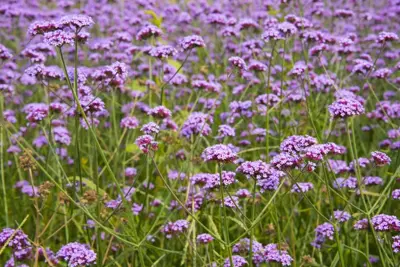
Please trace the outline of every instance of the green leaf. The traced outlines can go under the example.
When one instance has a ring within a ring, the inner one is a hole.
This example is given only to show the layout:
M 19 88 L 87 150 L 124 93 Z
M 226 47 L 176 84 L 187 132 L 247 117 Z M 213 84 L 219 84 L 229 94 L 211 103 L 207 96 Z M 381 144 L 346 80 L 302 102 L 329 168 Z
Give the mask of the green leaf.
M 129 153 L 135 153 L 140 151 L 140 150 L 136 144 L 130 144 L 126 146 L 125 151 Z
M 153 10 L 146 10 L 144 11 L 147 15 L 148 14 L 152 16 L 152 20 L 151 21 L 154 25 L 160 28 L 162 23 L 163 19 L 162 17 L 157 15 Z
M 135 90 L 143 92 L 147 91 L 147 90 L 146 86 L 142 85 L 139 84 L 138 80 L 133 80 L 131 83 L 130 88 L 133 90 Z
M 221 236 L 220 236 L 217 228 L 213 220 L 211 215 L 208 215 L 207 217 L 208 219 L 208 223 L 210 227 L 210 228 L 213 232 L 212 234 L 214 235 L 221 240 L 222 240 Z M 225 247 L 221 244 L 221 245 L 223 248 Z
M 175 60 L 169 59 L 167 60 L 168 64 L 172 66 L 178 70 L 181 66 L 181 63 Z
M 226 218 L 228 218 L 237 224 L 246 231 L 249 229 L 239 220 L 233 217 L 229 216 Z

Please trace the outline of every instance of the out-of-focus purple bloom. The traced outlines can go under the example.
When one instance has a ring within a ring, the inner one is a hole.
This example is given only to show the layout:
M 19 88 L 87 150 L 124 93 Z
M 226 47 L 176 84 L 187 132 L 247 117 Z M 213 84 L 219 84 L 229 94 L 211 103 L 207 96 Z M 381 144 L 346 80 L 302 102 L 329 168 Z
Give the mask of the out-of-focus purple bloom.
M 171 46 L 169 45 L 163 45 L 152 48 L 149 52 L 149 54 L 153 57 L 155 57 L 161 59 L 167 59 L 176 55 L 177 54 L 177 50 Z
M 60 47 L 66 44 L 73 44 L 75 40 L 75 37 L 73 33 L 64 31 L 62 30 L 55 30 L 57 31 L 47 32 L 44 35 L 44 41 L 50 45 L 58 47 Z
M 163 106 L 158 106 L 154 108 L 153 108 L 148 111 L 148 115 L 150 115 L 156 118 L 164 119 L 167 118 L 171 117 L 171 113 L 172 114 L 170 110 Z
M 303 182 L 305 183 L 299 183 L 293 184 L 291 191 L 293 193 L 304 193 L 309 191 L 313 189 L 314 188 L 313 184 L 308 182 Z
M 63 261 L 67 262 L 69 267 L 88 266 L 96 263 L 96 254 L 93 250 L 92 251 L 88 245 L 75 242 L 74 242 L 63 246 L 56 254 L 58 258 L 63 260 Z
M 133 214 L 136 215 L 140 215 L 138 214 L 142 211 L 143 207 L 143 204 L 133 203 L 132 207 L 131 209 Z
M 394 236 L 392 237 L 393 241 L 392 248 L 394 253 L 399 253 L 400 251 L 400 235 L 396 235 L 398 236 Z
M 196 239 L 197 239 L 197 243 L 198 242 L 201 244 L 206 244 L 210 243 L 215 239 L 209 234 L 205 233 L 203 234 L 199 234 Z
M 395 41 L 397 41 L 399 38 L 397 34 L 392 32 L 380 32 L 377 38 L 377 42 L 382 44 L 385 43 Z
M 154 138 L 150 135 L 142 135 L 137 138 L 135 142 L 136 144 L 140 149 L 143 153 L 148 153 L 150 149 L 151 150 L 156 151 L 158 148 L 158 142 L 154 141 Z
M 204 161 L 216 161 L 220 163 L 227 163 L 235 161 L 237 159 L 237 155 L 231 148 L 226 145 L 220 144 L 206 148 L 203 152 L 202 155 L 201 155 Z
M 247 66 L 245 62 L 242 58 L 235 56 L 234 57 L 230 57 L 228 60 L 231 65 L 238 68 L 240 70 L 247 70 Z
M 358 101 L 354 99 L 340 99 L 329 105 L 328 109 L 330 113 L 333 118 L 345 118 L 363 114 L 365 110 L 362 104 Z
M 124 174 L 125 176 L 130 178 L 136 176 L 137 172 L 137 169 L 133 167 L 127 167 L 125 170 Z
M 334 213 L 334 218 L 338 221 L 343 223 L 344 222 L 348 221 L 351 217 L 351 216 L 348 212 L 339 210 L 335 210 Z
M 211 128 L 208 122 L 212 123 L 212 117 L 207 114 L 199 112 L 193 112 L 187 119 L 182 126 L 181 135 L 187 138 L 189 138 L 193 135 L 197 135 L 199 134 L 205 136 L 209 135 L 211 132 Z
M 167 239 L 171 239 L 173 237 L 183 233 L 187 230 L 189 226 L 189 222 L 186 220 L 178 220 L 174 222 L 169 222 L 165 225 L 162 227 L 161 232 L 165 234 Z
M 183 39 L 179 44 L 183 51 L 191 50 L 191 49 L 199 47 L 205 47 L 205 45 L 204 41 L 202 37 L 197 35 L 191 35 L 183 38 Z
M 0 233 L 0 246 L 4 246 L 8 240 L 8 244 L 7 246 L 12 248 L 13 250 L 18 251 L 22 250 L 26 248 L 30 248 L 31 246 L 27 235 L 21 230 L 20 229 L 16 230 L 9 228 L 4 228 Z
M 299 166 L 302 160 L 299 156 L 290 154 L 285 152 L 281 153 L 280 153 L 273 157 L 271 161 L 271 165 L 275 166 L 277 169 L 282 170 L 286 169 L 295 168 Z
M 392 198 L 395 200 L 400 200 L 400 189 L 396 189 L 392 191 Z
M 359 230 L 363 230 L 368 229 L 369 223 L 368 224 L 368 219 L 366 218 L 359 220 L 355 223 L 353 227 L 355 228 L 353 229 Z
M 49 106 L 43 103 L 30 103 L 24 107 L 23 111 L 27 114 L 26 119 L 30 121 L 31 122 L 39 122 L 41 121 L 48 116 L 49 110 Z
M 120 126 L 121 128 L 134 129 L 138 127 L 139 125 L 139 120 L 135 117 L 123 117 L 125 118 L 121 119 Z
M 233 266 L 231 265 L 230 260 L 229 258 L 225 259 L 224 266 L 225 267 L 242 267 L 248 264 L 245 258 L 241 256 L 237 255 L 233 255 L 232 258 L 232 262 Z
M 400 220 L 395 216 L 383 214 L 379 214 L 371 218 L 371 221 L 372 225 L 376 231 L 400 231 Z
M 384 153 L 379 151 L 373 151 L 375 152 L 371 152 L 371 155 L 372 159 L 377 166 L 382 166 L 389 165 L 391 162 L 391 158 Z
M 298 153 L 303 152 L 306 148 L 311 146 L 315 144 L 317 144 L 317 139 L 313 137 L 307 135 L 303 136 L 298 135 L 294 135 L 288 137 L 284 140 L 281 142 L 280 149 L 283 152 L 294 153 Z
M 230 136 L 230 137 L 234 137 L 235 135 L 235 129 L 228 125 L 220 125 L 218 129 L 218 138 L 222 138 Z
M 146 134 L 148 135 L 155 134 L 159 133 L 160 128 L 157 124 L 153 122 L 150 122 L 142 126 L 141 131 Z
M 326 239 L 331 240 L 333 240 L 333 237 L 335 229 L 334 228 L 332 224 L 328 223 L 323 223 L 315 228 L 315 238 L 311 245 L 317 248 L 321 248 L 324 243 L 325 243 Z
M 143 28 L 137 33 L 136 38 L 138 40 L 144 40 L 149 38 L 153 36 L 153 37 L 157 37 L 161 35 L 162 33 L 161 29 L 153 25 L 148 25 Z

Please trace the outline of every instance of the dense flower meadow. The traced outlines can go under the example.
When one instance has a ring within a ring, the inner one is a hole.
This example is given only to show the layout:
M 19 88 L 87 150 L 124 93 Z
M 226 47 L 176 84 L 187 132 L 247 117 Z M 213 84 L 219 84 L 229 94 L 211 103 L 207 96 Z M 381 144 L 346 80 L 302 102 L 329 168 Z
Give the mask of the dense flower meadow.
M 0 6 L 0 167 L 0 264 L 5 267 L 48 266 L 299 266 L 400 266 L 400 51 L 398 32 L 400 28 L 400 0 L 334 0 L 330 1 L 226 0 L 216 1 L 108 0 L 3 0 Z

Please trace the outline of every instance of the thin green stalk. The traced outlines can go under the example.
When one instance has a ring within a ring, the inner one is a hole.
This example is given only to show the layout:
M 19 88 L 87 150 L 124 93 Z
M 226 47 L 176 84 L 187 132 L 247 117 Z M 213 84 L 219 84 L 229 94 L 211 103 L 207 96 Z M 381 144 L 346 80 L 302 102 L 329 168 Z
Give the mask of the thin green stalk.
M 223 231 L 227 245 L 228 254 L 230 263 L 230 266 L 234 266 L 233 263 L 232 254 L 230 246 L 229 233 L 228 222 L 226 213 L 226 209 L 224 201 L 223 185 L 224 187 L 222 176 L 222 168 L 220 163 L 218 164 L 220 183 L 220 193 L 223 216 L 223 217 L 224 218 L 220 218 L 221 223 L 221 227 L 223 230 Z M 220 212 L 220 217 L 221 217 L 221 213 Z M 222 224 L 223 222 L 223 226 Z
M 0 133 L 0 139 L 1 149 L 0 154 L 1 176 L 3 199 L 4 211 L 4 215 L 7 227 L 9 226 L 8 205 L 6 188 L 5 179 L 5 174 L 4 167 L 5 169 L 4 160 L 4 150 L 5 146 L 4 137 L 4 131 L 5 123 L 2 113 L 3 115 L 4 103 L 4 99 L 3 94 L 0 94 L 0 128 L 1 126 Z
M 256 205 L 255 200 L 256 186 L 257 184 L 255 178 L 253 182 L 254 183 L 252 193 L 252 200 L 251 219 L 251 223 L 253 223 L 254 222 L 255 210 Z M 249 253 L 249 266 L 252 267 L 253 265 L 253 259 L 252 261 L 253 253 L 253 242 L 254 228 L 251 228 L 250 233 Z

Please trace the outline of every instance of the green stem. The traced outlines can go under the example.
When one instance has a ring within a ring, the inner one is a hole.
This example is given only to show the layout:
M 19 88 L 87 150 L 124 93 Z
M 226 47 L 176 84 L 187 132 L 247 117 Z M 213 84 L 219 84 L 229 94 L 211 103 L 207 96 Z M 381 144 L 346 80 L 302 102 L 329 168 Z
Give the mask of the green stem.
M 220 164 L 218 164 L 219 171 L 220 185 L 221 204 L 222 204 L 223 217 L 221 223 L 221 228 L 223 228 L 223 230 L 225 238 L 227 245 L 228 252 L 230 264 L 230 266 L 234 266 L 233 262 L 231 249 L 230 246 L 229 233 L 228 222 L 226 212 L 226 208 L 224 202 L 223 184 L 222 173 L 222 168 Z M 222 223 L 224 224 L 222 227 Z

